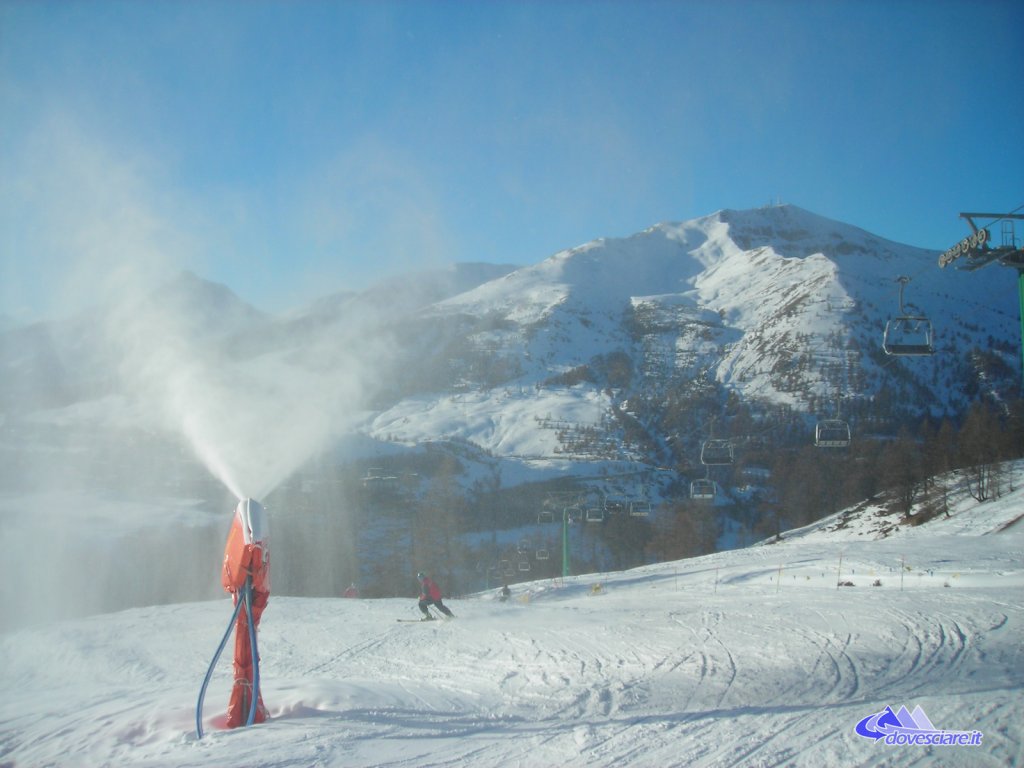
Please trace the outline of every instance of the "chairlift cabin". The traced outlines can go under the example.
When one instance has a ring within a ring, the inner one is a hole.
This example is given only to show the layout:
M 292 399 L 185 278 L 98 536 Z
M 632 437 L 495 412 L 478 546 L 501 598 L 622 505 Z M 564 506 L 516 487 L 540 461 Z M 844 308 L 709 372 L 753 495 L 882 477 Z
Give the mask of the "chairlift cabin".
M 545 561 L 549 559 L 549 552 L 545 547 L 540 549 L 536 550 L 535 557 L 538 561 Z
M 605 514 L 603 509 L 599 507 L 588 507 L 585 513 L 585 522 L 603 522 L 605 518 Z
M 645 517 L 649 516 L 651 509 L 651 505 L 649 501 L 634 501 L 630 503 L 629 513 L 631 517 Z
M 889 356 L 929 356 L 934 354 L 934 334 L 931 322 L 928 318 L 921 316 L 899 316 L 888 321 L 883 335 L 883 351 Z
M 538 515 L 538 524 L 554 523 L 554 515 L 552 510 L 546 509 L 542 509 Z
M 521 572 L 530 572 L 531 568 L 529 561 L 525 560 L 521 560 L 518 564 L 518 570 Z
M 899 294 L 899 315 L 888 321 L 883 334 L 883 351 L 889 356 L 928 356 L 934 354 L 934 331 L 930 320 L 916 309 L 904 304 L 903 291 L 910 278 L 901 275 L 896 281 L 900 283 Z
M 714 500 L 716 493 L 716 489 L 715 482 L 706 478 L 693 480 L 690 485 L 690 499 L 698 501 L 710 501 Z
M 851 442 L 850 428 L 847 422 L 837 419 L 828 419 L 817 422 L 815 432 L 815 446 L 823 448 L 847 448 Z
M 629 506 L 626 501 L 618 499 L 608 499 L 605 503 L 605 508 L 608 514 L 621 514 L 626 512 Z
M 700 458 L 703 465 L 731 465 L 734 460 L 734 454 L 733 447 L 730 441 L 726 439 L 709 439 L 703 443 Z

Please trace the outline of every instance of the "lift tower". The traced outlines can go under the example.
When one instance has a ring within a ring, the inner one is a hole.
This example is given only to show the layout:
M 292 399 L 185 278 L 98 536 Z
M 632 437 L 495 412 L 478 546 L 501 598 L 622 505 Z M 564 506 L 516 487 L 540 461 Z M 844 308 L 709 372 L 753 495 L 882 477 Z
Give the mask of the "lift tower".
M 943 268 L 959 259 L 964 259 L 957 267 L 970 272 L 994 263 L 1017 269 L 1021 332 L 1021 391 L 1024 395 L 1024 252 L 1015 233 L 1015 220 L 1024 220 L 1024 214 L 1016 213 L 979 213 L 963 212 L 958 215 L 966 220 L 972 231 L 971 235 L 966 237 L 939 257 L 938 264 Z M 992 238 L 987 228 L 975 225 L 975 219 L 992 219 L 992 224 L 1001 223 L 1001 245 L 993 246 L 991 242 Z

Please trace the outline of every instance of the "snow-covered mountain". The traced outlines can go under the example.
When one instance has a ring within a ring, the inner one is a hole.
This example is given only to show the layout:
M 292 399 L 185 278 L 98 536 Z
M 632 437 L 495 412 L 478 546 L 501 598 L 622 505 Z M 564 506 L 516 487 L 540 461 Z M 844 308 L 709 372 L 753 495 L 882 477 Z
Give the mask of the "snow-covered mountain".
M 251 361 L 251 375 L 274 359 L 278 382 L 297 367 L 336 377 L 359 367 L 361 402 L 348 402 L 345 427 L 386 445 L 410 447 L 450 439 L 507 462 L 506 478 L 557 464 L 560 469 L 611 459 L 651 466 L 685 464 L 700 440 L 713 432 L 740 441 L 749 438 L 750 422 L 734 423 L 739 402 L 761 422 L 780 408 L 809 424 L 838 412 L 865 431 L 894 431 L 901 420 L 960 413 L 981 391 L 999 397 L 1017 388 L 1017 308 L 1013 280 L 998 267 L 971 273 L 937 267 L 937 253 L 885 240 L 854 227 L 787 205 L 744 211 L 726 210 L 686 222 L 661 224 L 630 237 L 595 240 L 522 268 L 465 264 L 450 272 L 395 279 L 364 293 L 331 295 L 285 317 L 270 317 L 239 300 L 229 289 L 185 274 L 161 291 L 63 323 L 16 328 L 0 334 L 0 402 L 8 420 L 39 409 L 53 409 L 117 392 L 130 395 L 134 380 L 124 376 L 126 346 L 161 348 L 169 337 L 185 356 Z M 886 322 L 900 314 L 898 276 L 906 276 L 904 309 L 932 320 L 937 353 L 930 357 L 898 358 L 884 355 L 881 344 Z M 108 331 L 139 326 L 138 317 L 148 318 L 133 338 Z
M 635 414 L 649 431 L 649 444 L 624 446 L 636 459 L 666 462 L 666 440 L 718 429 L 731 437 L 725 402 L 732 396 L 762 413 L 780 405 L 813 418 L 841 414 L 870 421 L 872 430 L 901 419 L 959 413 L 981 389 L 1003 394 L 1017 384 L 1017 309 L 1013 280 L 999 268 L 969 273 L 938 269 L 935 252 L 898 244 L 790 205 L 747 211 L 724 211 L 683 223 L 662 224 L 627 238 L 597 240 L 562 252 L 426 308 L 405 333 L 416 361 L 390 407 L 381 409 L 367 430 L 378 437 L 414 443 L 435 437 L 442 417 L 452 431 L 447 436 L 470 441 L 498 456 L 551 457 L 573 451 L 536 427 L 540 421 L 572 432 L 594 427 L 623 449 L 622 412 Z M 898 358 L 885 355 L 881 342 L 888 321 L 901 315 L 898 276 L 906 276 L 904 311 L 931 319 L 937 352 L 931 357 Z M 704 398 L 688 422 L 670 432 L 659 415 L 668 397 Z

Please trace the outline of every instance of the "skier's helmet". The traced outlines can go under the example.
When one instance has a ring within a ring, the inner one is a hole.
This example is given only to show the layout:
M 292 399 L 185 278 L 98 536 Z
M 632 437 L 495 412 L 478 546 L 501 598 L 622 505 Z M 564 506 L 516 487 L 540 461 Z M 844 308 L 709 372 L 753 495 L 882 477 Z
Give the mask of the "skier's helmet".
M 426 578 L 426 576 L 424 572 L 421 571 L 417 573 L 417 580 L 422 581 Z

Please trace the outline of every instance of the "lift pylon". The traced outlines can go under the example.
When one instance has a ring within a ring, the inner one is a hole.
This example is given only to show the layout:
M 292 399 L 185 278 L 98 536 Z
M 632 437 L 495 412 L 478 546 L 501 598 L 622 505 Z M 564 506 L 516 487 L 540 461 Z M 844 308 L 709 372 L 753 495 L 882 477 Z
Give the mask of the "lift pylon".
M 941 255 L 938 262 L 940 267 L 944 267 L 960 259 L 964 261 L 957 266 L 962 270 L 972 271 L 994 263 L 1016 269 L 1018 274 L 1018 290 L 1020 311 L 1021 341 L 1021 392 L 1024 396 L 1024 251 L 1020 247 L 1013 224 L 1017 220 L 1024 220 L 1024 214 L 1014 212 L 1001 214 L 993 213 L 961 212 L 960 217 L 966 220 L 972 231 L 972 235 L 965 238 Z M 994 247 L 990 246 L 990 235 L 987 229 L 976 225 L 974 219 L 993 219 L 992 224 L 1002 222 L 1001 243 Z

